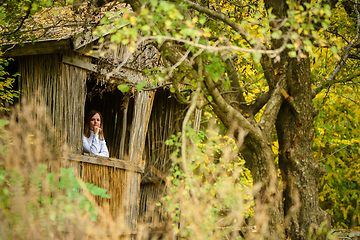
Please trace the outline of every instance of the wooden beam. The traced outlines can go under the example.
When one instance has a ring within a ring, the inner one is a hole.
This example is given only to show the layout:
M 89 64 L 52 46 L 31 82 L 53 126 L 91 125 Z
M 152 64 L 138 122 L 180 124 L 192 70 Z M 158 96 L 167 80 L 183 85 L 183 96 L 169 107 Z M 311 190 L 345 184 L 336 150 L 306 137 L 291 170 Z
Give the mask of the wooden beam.
M 145 166 L 144 162 L 142 159 L 145 143 L 146 136 L 155 93 L 154 91 L 143 91 L 135 93 L 135 97 L 134 110 L 131 128 L 131 134 L 129 144 L 129 160 L 132 164 L 141 166 Z M 125 188 L 122 200 L 126 207 L 125 214 L 126 218 L 127 226 L 131 231 L 135 231 L 137 227 L 137 220 L 139 211 L 140 191 L 140 186 L 141 178 L 140 174 L 136 174 L 132 172 L 126 172 L 126 184 L 127 188 Z
M 74 161 L 90 163 L 105 166 L 113 167 L 117 168 L 131 171 L 139 173 L 143 173 L 144 171 L 144 167 L 133 165 L 126 161 L 113 158 L 108 158 L 96 156 L 84 155 L 70 153 L 68 157 L 68 159 Z
M 129 82 L 136 83 L 144 81 L 147 81 L 147 77 L 143 73 L 136 70 L 129 68 L 123 67 L 118 71 L 111 77 L 116 78 L 121 80 L 125 80 Z M 94 72 L 98 72 L 97 65 L 72 57 L 64 55 L 62 61 L 63 63 L 67 64 L 81 68 Z M 99 74 L 106 75 L 109 73 L 105 69 L 101 69 Z
M 137 165 L 146 165 L 142 161 L 142 157 L 144 149 L 146 136 L 154 99 L 155 95 L 155 91 L 143 91 L 135 93 L 135 98 L 133 118 L 131 126 L 131 134 L 129 144 L 129 161 Z
M 28 42 L 30 43 L 25 43 L 23 47 L 18 44 L 7 44 L 2 46 L 2 51 L 4 52 L 3 57 L 14 57 L 32 55 L 47 54 L 60 53 L 66 51 L 68 51 L 72 49 L 72 43 L 70 39 L 64 39 L 60 40 L 49 40 L 39 41 L 34 43 Z
M 64 55 L 62 59 L 62 62 L 66 64 L 74 66 L 87 70 L 94 72 L 98 71 L 96 65 L 89 62 L 86 62 L 82 60 L 77 58 Z

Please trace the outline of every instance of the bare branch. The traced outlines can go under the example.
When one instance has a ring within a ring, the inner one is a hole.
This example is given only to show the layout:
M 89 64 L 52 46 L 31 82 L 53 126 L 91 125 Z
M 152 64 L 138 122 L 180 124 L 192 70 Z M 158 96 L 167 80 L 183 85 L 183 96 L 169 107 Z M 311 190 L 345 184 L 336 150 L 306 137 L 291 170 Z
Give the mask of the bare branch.
M 335 80 L 335 78 L 348 58 L 349 58 L 349 53 L 353 43 L 349 43 L 346 48 L 343 55 L 332 73 L 329 75 L 328 79 L 324 81 L 321 85 L 314 89 L 312 92 L 313 97 L 314 97 L 323 89 L 337 82 L 339 82 Z
M 344 98 L 349 101 L 352 102 L 360 107 L 360 103 L 359 103 L 356 101 L 350 98 L 336 92 L 334 92 L 332 93 L 342 98 Z
M 198 67 L 198 76 L 197 87 L 193 97 L 192 97 L 190 106 L 184 118 L 182 125 L 182 134 L 181 139 L 182 137 L 182 143 L 181 152 L 183 168 L 186 174 L 190 174 L 189 173 L 187 169 L 187 149 L 186 145 L 187 141 L 186 132 L 186 128 L 190 119 L 191 115 L 192 115 L 196 108 L 198 99 L 200 95 L 201 89 L 201 84 L 203 72 L 203 64 L 201 59 L 200 57 L 196 59 L 196 60 Z
M 227 50 L 231 51 L 235 51 L 253 53 L 258 53 L 272 55 L 276 55 L 282 52 L 286 47 L 287 41 L 284 41 L 283 45 L 280 48 L 273 50 L 255 49 L 243 48 L 231 45 L 232 46 L 226 45 L 228 46 L 211 46 L 192 42 L 194 41 L 183 39 L 177 38 L 169 36 L 147 36 L 140 39 L 139 38 L 138 44 L 145 41 L 152 40 L 162 40 L 164 41 L 169 40 L 177 42 L 180 42 L 209 51 L 210 52 L 223 51 Z
M 251 105 L 250 109 L 250 113 L 251 111 L 252 115 L 255 115 L 269 100 L 271 95 L 270 92 L 265 92 L 267 93 L 264 93 L 261 97 L 257 99 L 253 105 Z
M 317 162 L 321 162 L 329 158 L 334 155 L 338 152 L 348 147 L 349 146 L 351 146 L 351 144 L 347 144 L 349 145 L 346 145 L 343 147 L 332 153 L 326 157 L 317 161 Z
M 293 97 L 288 94 L 286 90 L 282 89 L 281 90 L 281 91 L 283 95 L 288 102 L 290 104 L 297 114 L 299 114 L 301 110 L 300 109 L 299 105 L 298 105 L 297 101 L 295 101 Z
M 346 42 L 349 44 L 350 44 L 350 41 L 348 40 L 343 36 L 336 30 L 334 29 L 330 29 L 330 28 L 326 30 L 326 31 L 335 35 L 341 38 Z M 314 44 L 315 47 L 318 47 L 316 46 L 320 44 L 316 44 L 316 45 Z
M 352 59 L 360 60 L 360 55 L 353 54 L 349 54 L 349 58 Z
M 249 42 L 250 40 L 251 39 L 249 34 L 241 28 L 238 24 L 234 22 L 229 18 L 221 13 L 213 11 L 207 8 L 197 4 L 188 0 L 184 0 L 183 2 L 187 3 L 192 8 L 198 11 L 206 14 L 212 17 L 222 21 L 228 25 L 230 26 L 246 40 L 251 47 L 253 45 Z
M 26 15 L 22 18 L 20 23 L 16 29 L 14 31 L 10 32 L 6 32 L 1 35 L 5 35 L 6 36 L 14 34 L 19 31 L 24 24 L 26 19 L 30 16 L 31 10 L 31 4 L 30 2 L 30 7 L 29 5 L 27 12 L 26 10 Z
M 251 4 L 241 5 L 238 4 L 233 1 L 226 0 L 228 3 L 233 5 L 239 8 L 243 8 L 248 7 L 254 9 L 253 5 L 252 7 Z
M 358 2 L 359 1 L 355 0 L 354 9 L 356 13 L 357 19 L 356 29 L 357 31 L 355 40 L 354 45 L 356 45 L 358 43 L 360 30 L 360 14 L 358 10 Z
M 323 81 L 321 84 L 312 90 L 312 96 L 313 98 L 324 89 L 327 88 L 332 85 L 339 83 L 344 83 L 349 82 L 356 78 L 360 76 L 360 73 L 357 73 L 357 74 L 345 79 L 334 79 L 330 81 L 330 80 Z
M 340 61 L 338 63 L 333 72 L 329 75 L 328 79 L 324 81 L 318 86 L 314 89 L 312 91 L 312 96 L 313 98 L 322 90 L 334 84 L 338 83 L 351 81 L 353 79 L 359 76 L 360 76 L 360 73 L 357 74 L 351 77 L 344 79 L 336 80 L 335 78 L 348 58 L 351 56 L 350 51 L 353 46 L 357 46 L 359 40 L 360 28 L 360 14 L 357 8 L 358 3 L 357 0 L 355 0 L 354 9 L 356 13 L 357 16 L 356 33 L 355 39 L 353 43 L 349 42 Z

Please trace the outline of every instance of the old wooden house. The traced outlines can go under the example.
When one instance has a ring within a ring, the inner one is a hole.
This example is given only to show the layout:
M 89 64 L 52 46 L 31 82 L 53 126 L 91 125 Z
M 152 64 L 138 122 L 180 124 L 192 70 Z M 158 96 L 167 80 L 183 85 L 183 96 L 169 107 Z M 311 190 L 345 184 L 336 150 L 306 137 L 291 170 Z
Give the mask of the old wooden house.
M 15 58 L 8 70 L 19 73 L 18 86 L 23 92 L 21 97 L 22 101 L 36 96 L 39 102 L 46 104 L 53 123 L 57 131 L 57 136 L 54 140 L 54 144 L 65 139 L 72 153 L 68 156 L 79 175 L 84 181 L 93 183 L 100 187 L 107 189 L 110 196 L 110 200 L 99 200 L 99 202 L 108 201 L 113 217 L 117 217 L 121 212 L 126 215 L 128 230 L 134 233 L 139 217 L 149 216 L 154 219 L 159 216 L 158 210 L 154 208 L 164 190 L 165 185 L 163 180 L 169 173 L 171 166 L 170 155 L 174 148 L 164 143 L 171 135 L 181 131 L 181 125 L 186 106 L 180 104 L 172 97 L 168 89 L 160 89 L 137 91 L 133 88 L 125 94 L 117 89 L 119 83 L 127 83 L 133 86 L 142 81 L 147 81 L 147 76 L 143 73 L 144 69 L 161 65 L 158 52 L 153 48 L 146 46 L 140 50 L 141 54 L 136 56 L 128 51 L 125 46 L 119 46 L 112 56 L 101 57 L 91 50 L 97 45 L 97 38 L 87 38 L 85 33 L 59 39 L 43 40 L 21 46 L 13 46 L 5 52 L 5 57 Z M 97 157 L 83 154 L 82 143 L 84 120 L 85 114 L 91 109 L 96 109 L 102 113 L 104 121 L 104 134 L 110 154 L 110 158 Z M 127 63 L 115 71 L 113 77 L 107 80 L 104 75 L 114 68 L 114 58 L 118 64 L 127 59 Z

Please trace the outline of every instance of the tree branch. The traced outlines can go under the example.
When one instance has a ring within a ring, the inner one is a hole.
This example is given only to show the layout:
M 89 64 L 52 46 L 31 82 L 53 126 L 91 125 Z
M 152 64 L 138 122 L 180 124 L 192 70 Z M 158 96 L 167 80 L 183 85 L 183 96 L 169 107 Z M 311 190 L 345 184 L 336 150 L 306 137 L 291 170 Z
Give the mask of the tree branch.
M 271 96 L 270 92 L 267 92 L 263 94 L 260 98 L 256 99 L 255 103 L 250 106 L 250 111 L 253 116 L 261 109 L 262 109 L 264 105 L 268 102 Z
M 360 76 L 360 73 L 358 73 L 348 78 L 344 79 L 334 79 L 330 81 L 330 80 L 323 81 L 321 84 L 312 90 L 312 98 L 315 98 L 317 94 L 321 92 L 323 89 L 327 88 L 332 85 L 339 83 L 344 83 L 349 82 L 356 78 Z
M 165 36 L 158 35 L 156 36 L 149 36 L 143 37 L 138 40 L 138 43 L 144 42 L 150 40 L 161 40 L 165 41 L 168 40 L 176 42 L 181 42 L 187 44 L 191 46 L 197 47 L 201 49 L 206 50 L 210 52 L 223 51 L 227 50 L 234 51 L 253 53 L 259 53 L 263 54 L 276 55 L 280 53 L 285 49 L 286 49 L 286 44 L 287 42 L 285 40 L 282 46 L 278 48 L 273 50 L 263 49 L 245 48 L 239 47 L 233 45 L 227 46 L 211 46 L 198 43 L 194 43 L 193 41 L 185 39 L 175 38 L 177 37 Z
M 228 118 L 226 122 L 231 123 L 229 122 L 234 123 L 235 121 L 237 125 L 243 129 L 254 137 L 254 139 L 261 141 L 261 133 L 237 110 L 235 109 L 228 103 L 226 101 L 222 96 L 216 86 L 212 79 L 210 77 L 207 71 L 204 70 L 205 79 L 204 79 L 208 90 L 214 101 L 218 107 L 221 112 L 223 117 Z
M 188 175 L 186 162 L 187 150 L 186 145 L 187 141 L 186 132 L 186 128 L 188 125 L 188 123 L 193 112 L 195 111 L 197 104 L 198 99 L 200 95 L 201 90 L 201 86 L 203 71 L 203 64 L 201 59 L 200 57 L 196 60 L 198 67 L 198 76 L 197 87 L 194 96 L 192 97 L 190 106 L 184 118 L 182 125 L 182 145 L 181 149 L 182 161 L 184 169 L 184 170 Z
M 355 45 L 357 44 L 359 40 L 360 26 L 360 14 L 358 10 L 358 0 L 355 0 L 354 9 L 356 13 L 357 18 L 356 31 L 357 29 L 356 34 L 356 36 L 354 44 Z
M 237 72 L 232 60 L 232 59 L 229 58 L 225 60 L 225 62 L 227 66 L 227 71 L 229 79 L 231 82 L 232 89 L 235 91 L 236 95 L 236 99 L 240 102 L 245 102 L 245 98 L 244 97 L 243 92 L 239 83 L 239 80 Z M 240 108 L 244 107 L 242 106 L 244 105 L 240 105 Z
M 312 97 L 314 98 L 322 89 L 331 85 L 337 82 L 335 79 L 335 78 L 348 58 L 350 50 L 353 44 L 354 43 L 349 43 L 346 48 L 344 54 L 341 58 L 337 65 L 333 71 L 329 76 L 327 80 L 326 80 L 319 86 L 312 91 Z
M 241 28 L 238 24 L 234 22 L 229 18 L 221 13 L 213 11 L 207 8 L 190 1 L 191 0 L 183 0 L 183 2 L 187 3 L 190 7 L 198 11 L 217 19 L 222 21 L 233 28 L 233 29 L 245 39 L 249 45 L 253 47 L 251 43 L 250 42 L 250 37 L 248 33 Z
M 25 21 L 30 15 L 31 10 L 31 6 L 32 2 L 31 2 L 29 7 L 28 8 L 27 12 L 26 10 L 26 14 L 21 20 L 21 21 L 19 25 L 14 31 L 10 32 L 6 33 L 8 32 L 6 32 L 1 35 L 5 35 L 6 36 L 14 34 L 19 31 L 25 22 Z
M 260 63 L 264 72 L 264 75 L 267 82 L 270 90 L 271 90 L 274 88 L 275 80 L 274 68 L 272 59 L 267 55 L 262 55 L 260 61 Z
M 282 102 L 284 99 L 282 96 L 281 90 L 287 88 L 286 85 L 286 75 L 282 74 L 279 79 L 278 83 L 277 83 L 275 88 L 271 94 L 271 96 L 266 106 L 260 121 L 259 124 L 263 131 L 267 136 L 269 141 L 270 141 L 277 116 L 282 104 Z
M 353 76 L 346 79 L 344 79 L 336 80 L 335 78 L 350 55 L 351 57 L 350 51 L 353 46 L 357 46 L 359 40 L 360 28 L 360 14 L 357 8 L 358 3 L 357 0 L 355 0 L 354 9 L 356 13 L 357 19 L 356 30 L 356 34 L 355 39 L 353 43 L 349 42 L 340 61 L 338 63 L 334 70 L 330 75 L 327 80 L 323 81 L 319 86 L 312 90 L 312 97 L 314 98 L 321 90 L 330 86 L 336 83 L 345 82 L 351 81 L 353 79 L 359 76 L 360 76 L 360 74 L 359 73 Z

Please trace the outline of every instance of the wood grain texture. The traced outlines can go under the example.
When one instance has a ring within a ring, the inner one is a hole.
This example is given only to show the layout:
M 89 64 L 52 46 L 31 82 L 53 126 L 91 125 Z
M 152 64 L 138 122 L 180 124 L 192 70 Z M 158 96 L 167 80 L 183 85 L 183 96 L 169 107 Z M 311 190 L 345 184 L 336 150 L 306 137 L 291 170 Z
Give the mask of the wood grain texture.
M 70 153 L 68 157 L 69 160 L 80 162 L 90 163 L 92 164 L 105 166 L 112 167 L 125 170 L 131 171 L 139 173 L 143 173 L 144 169 L 144 168 L 137 165 L 132 165 L 131 163 L 130 165 L 128 161 L 121 160 L 114 158 L 107 158 L 103 157 L 86 155 L 74 154 Z

